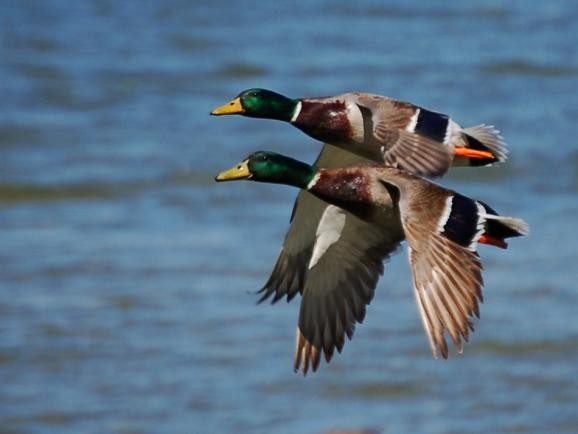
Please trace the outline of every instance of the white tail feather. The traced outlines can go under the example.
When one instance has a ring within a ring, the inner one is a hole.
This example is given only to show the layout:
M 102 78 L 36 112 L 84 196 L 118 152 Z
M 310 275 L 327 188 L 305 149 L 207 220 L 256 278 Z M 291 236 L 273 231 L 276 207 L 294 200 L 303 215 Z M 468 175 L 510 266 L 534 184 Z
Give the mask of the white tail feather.
M 503 138 L 500 134 L 500 131 L 491 125 L 480 124 L 478 125 L 462 129 L 462 132 L 476 139 L 493 152 L 497 159 L 501 162 L 506 161 L 508 153 L 507 146 Z
M 493 219 L 498 221 L 506 226 L 522 235 L 526 235 L 529 234 L 530 229 L 528 224 L 523 220 L 519 218 L 509 217 L 500 216 L 491 214 L 486 214 L 484 219 Z

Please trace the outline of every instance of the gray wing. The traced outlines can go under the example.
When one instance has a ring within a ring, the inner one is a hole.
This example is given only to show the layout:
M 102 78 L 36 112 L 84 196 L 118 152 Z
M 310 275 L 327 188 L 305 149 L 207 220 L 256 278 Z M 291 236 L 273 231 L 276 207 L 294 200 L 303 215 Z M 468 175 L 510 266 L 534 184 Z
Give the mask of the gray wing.
M 383 161 L 389 166 L 403 169 L 415 174 L 426 176 L 441 176 L 448 170 L 452 162 L 451 148 L 439 140 L 439 136 L 428 136 L 425 130 L 423 131 L 416 130 L 417 118 L 422 109 L 410 103 L 396 100 L 377 95 L 365 94 L 355 94 L 357 103 L 366 119 L 370 117 L 373 137 L 378 143 L 383 154 Z M 442 120 L 450 121 L 447 116 L 439 114 Z M 436 113 L 427 111 L 430 115 L 435 117 Z
M 361 323 L 365 317 L 366 307 L 371 301 L 379 278 L 383 273 L 383 262 L 398 246 L 403 237 L 397 217 L 389 216 L 390 221 L 380 225 L 367 223 L 355 216 L 342 210 L 346 221 L 338 241 L 330 245 L 325 252 L 308 272 L 299 315 L 294 367 L 297 372 L 301 367 L 305 375 L 310 366 L 314 372 L 320 363 L 321 353 L 329 363 L 336 349 L 340 353 L 344 345 L 346 335 L 351 339 L 356 323 Z
M 307 266 L 310 260 L 315 240 L 315 233 L 317 225 L 327 204 L 306 191 L 300 191 L 295 202 L 291 218 L 291 223 L 276 263 L 268 280 L 260 291 L 262 297 L 257 301 L 260 303 L 272 296 L 270 303 L 274 303 L 286 296 L 288 303 L 298 293 L 302 293 L 303 291 Z

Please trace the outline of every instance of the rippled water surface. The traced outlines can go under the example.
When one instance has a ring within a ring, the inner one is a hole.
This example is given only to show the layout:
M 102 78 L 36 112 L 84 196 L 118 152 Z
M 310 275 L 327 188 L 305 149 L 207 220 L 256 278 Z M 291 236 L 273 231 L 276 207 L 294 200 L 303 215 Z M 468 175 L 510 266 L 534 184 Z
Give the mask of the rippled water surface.
M 393 2 L 310 1 L 306 2 L 161 1 L 131 2 L 38 0 L 0 3 L 0 433 L 324 433 L 333 429 L 371 429 L 381 433 L 578 432 L 578 289 L 577 285 L 578 145 L 576 140 L 578 72 L 578 7 L 571 1 Z M 447 362 L 432 359 L 413 300 L 405 252 L 391 258 L 364 323 L 333 362 L 305 378 L 292 372 L 293 337 L 299 303 L 256 306 L 253 294 L 267 279 L 287 226 L 295 191 L 287 187 L 243 183 L 216 185 L 212 176 L 256 149 L 273 149 L 312 162 L 320 146 L 286 124 L 242 118 L 210 118 L 209 111 L 247 87 L 269 87 L 292 96 L 328 95 L 357 90 L 389 95 L 452 114 L 461 124 L 491 123 L 499 127 L 510 145 L 511 157 L 507 165 L 483 170 L 456 169 L 442 183 L 489 202 L 502 213 L 524 217 L 532 227 L 531 237 L 513 241 L 507 251 L 481 247 L 485 268 L 485 300 L 475 333 L 462 355 L 453 354 Z

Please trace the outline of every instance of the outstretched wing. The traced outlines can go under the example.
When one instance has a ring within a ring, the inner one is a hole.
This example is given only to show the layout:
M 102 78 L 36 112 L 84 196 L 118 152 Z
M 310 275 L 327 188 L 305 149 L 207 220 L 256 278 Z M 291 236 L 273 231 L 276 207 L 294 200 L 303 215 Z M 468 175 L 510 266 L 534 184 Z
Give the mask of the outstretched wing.
M 301 191 L 296 198 L 291 218 L 291 223 L 279 255 L 269 279 L 258 292 L 262 294 L 258 302 L 260 303 L 271 297 L 271 304 L 286 296 L 288 302 L 292 300 L 297 293 L 302 293 L 308 266 L 315 242 L 315 231 L 327 204 L 306 191 Z
M 345 343 L 345 336 L 352 338 L 356 323 L 361 323 L 365 317 L 366 307 L 371 301 L 379 278 L 383 273 L 383 262 L 399 245 L 403 237 L 398 218 L 392 214 L 385 215 L 380 225 L 367 223 L 356 216 L 339 209 L 340 213 L 333 219 L 338 220 L 337 228 L 342 227 L 338 240 L 327 246 L 322 246 L 325 250 L 320 256 L 316 254 L 320 241 L 316 242 L 316 248 L 307 275 L 300 309 L 294 367 L 297 372 L 301 367 L 305 375 L 310 366 L 315 372 L 323 353 L 327 362 L 331 361 L 335 348 L 340 353 Z M 332 225 L 327 223 L 331 241 Z M 330 205 L 327 214 L 333 214 L 332 208 L 337 208 Z M 339 218 L 344 218 L 344 225 L 339 224 Z M 328 233 L 321 229 L 320 234 Z
M 444 335 L 447 331 L 458 351 L 462 351 L 462 339 L 467 342 L 473 327 L 470 318 L 474 315 L 479 317 L 479 302 L 483 301 L 481 289 L 483 285 L 481 261 L 475 249 L 475 242 L 471 241 L 480 235 L 478 208 L 473 200 L 444 189 L 425 180 L 402 172 L 394 175 L 397 179 L 384 182 L 384 189 L 399 183 L 399 208 L 403 227 L 408 244 L 409 261 L 411 265 L 415 298 L 434 358 L 440 356 L 447 358 L 448 348 Z
M 405 229 L 409 245 L 409 258 L 412 270 L 415 297 L 434 357 L 448 358 L 448 348 L 443 332 L 448 332 L 456 348 L 461 352 L 462 348 L 462 339 L 467 342 L 469 337 L 469 332 L 475 330 L 470 319 L 473 315 L 479 316 L 479 303 L 483 300 L 481 290 L 483 283 L 481 272 L 482 265 L 478 254 L 438 234 L 431 235 L 423 250 L 418 251 L 411 248 L 413 238 L 421 236 L 418 229 L 409 224 Z

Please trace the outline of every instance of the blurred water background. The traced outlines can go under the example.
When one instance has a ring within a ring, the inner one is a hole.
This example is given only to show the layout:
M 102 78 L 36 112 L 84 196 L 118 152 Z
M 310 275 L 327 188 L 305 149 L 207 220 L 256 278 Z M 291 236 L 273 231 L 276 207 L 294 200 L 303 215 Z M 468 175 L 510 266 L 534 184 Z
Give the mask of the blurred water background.
M 576 228 L 578 211 L 578 104 L 578 4 L 565 0 L 455 2 L 314 0 L 303 2 L 228 1 L 1 1 L 0 5 L 0 433 L 322 433 L 332 429 L 373 429 L 380 433 L 578 433 L 578 261 Z M 242 183 L 215 185 L 212 176 L 256 149 L 271 149 L 312 162 L 320 145 L 286 124 L 236 117 L 212 119 L 208 112 L 250 86 L 270 88 L 294 97 L 327 95 L 360 90 L 396 97 L 451 114 L 464 126 L 483 122 L 498 125 L 510 145 L 511 157 L 506 165 L 483 170 L 456 169 L 442 183 L 485 201 L 504 214 L 524 217 L 532 226 L 531 237 L 512 241 L 508 251 L 481 247 L 486 283 L 482 317 L 466 350 L 446 362 L 432 359 L 414 303 L 405 252 L 391 258 L 363 326 L 331 364 L 304 378 L 291 371 L 298 303 L 256 306 L 254 292 L 268 277 L 287 226 L 295 191 L 287 187 Z

